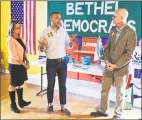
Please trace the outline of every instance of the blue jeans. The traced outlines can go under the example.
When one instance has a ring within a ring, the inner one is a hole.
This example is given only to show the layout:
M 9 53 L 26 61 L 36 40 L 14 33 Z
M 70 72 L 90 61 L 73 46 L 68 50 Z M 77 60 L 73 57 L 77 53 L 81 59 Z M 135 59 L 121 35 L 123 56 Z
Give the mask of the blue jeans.
M 66 85 L 67 69 L 67 63 L 65 59 L 57 60 L 59 59 L 47 59 L 46 67 L 47 75 L 48 84 L 47 89 L 47 95 L 48 103 L 52 103 L 53 102 L 54 90 L 55 82 L 56 72 L 58 75 L 59 91 L 60 103 L 61 105 L 65 105 L 66 103 Z

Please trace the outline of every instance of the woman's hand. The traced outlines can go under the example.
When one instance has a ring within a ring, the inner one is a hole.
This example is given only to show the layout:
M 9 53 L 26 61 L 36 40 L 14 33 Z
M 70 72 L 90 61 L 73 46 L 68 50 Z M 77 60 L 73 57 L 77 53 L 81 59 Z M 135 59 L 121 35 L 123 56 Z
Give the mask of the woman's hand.
M 26 63 L 26 69 L 28 70 L 30 67 L 29 63 Z
M 23 63 L 22 65 L 28 70 L 30 67 L 29 63 Z

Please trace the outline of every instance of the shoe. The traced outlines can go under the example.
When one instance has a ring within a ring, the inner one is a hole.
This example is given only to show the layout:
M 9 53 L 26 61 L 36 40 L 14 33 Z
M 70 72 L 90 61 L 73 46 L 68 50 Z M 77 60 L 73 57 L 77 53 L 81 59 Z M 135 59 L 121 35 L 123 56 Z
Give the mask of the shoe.
M 11 111 L 13 111 L 15 113 L 20 113 L 20 111 L 17 107 L 16 104 L 11 104 L 10 109 L 11 107 Z
M 21 89 L 17 89 L 18 101 L 19 106 L 22 108 L 25 106 L 27 106 L 31 104 L 31 101 L 26 102 L 26 101 L 23 100 L 23 88 L 19 88 Z
M 121 116 L 116 116 L 114 115 L 112 119 L 113 120 L 121 120 L 122 119 Z
M 66 108 L 61 107 L 61 112 L 68 116 L 71 116 L 71 112 Z
M 53 106 L 48 106 L 48 110 L 47 111 L 48 113 L 52 113 L 53 111 Z
M 11 111 L 13 111 L 15 113 L 20 113 L 20 111 L 17 107 L 15 100 L 15 91 L 9 91 L 10 101 L 11 99 L 11 106 L 10 104 Z
M 109 115 L 104 113 L 103 113 L 99 111 L 95 112 L 91 112 L 90 115 L 94 117 L 98 117 L 102 116 L 107 117 Z

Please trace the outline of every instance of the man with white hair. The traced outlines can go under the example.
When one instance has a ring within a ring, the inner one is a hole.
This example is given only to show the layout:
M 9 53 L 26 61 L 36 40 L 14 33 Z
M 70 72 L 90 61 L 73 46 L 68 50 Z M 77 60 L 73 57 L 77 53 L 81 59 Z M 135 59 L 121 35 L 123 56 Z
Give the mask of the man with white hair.
M 112 27 L 110 33 L 109 32 L 108 42 L 107 46 L 104 51 L 104 57 L 106 65 L 105 71 L 104 71 L 102 83 L 101 98 L 100 106 L 97 110 L 97 112 L 91 112 L 90 115 L 94 117 L 102 116 L 106 116 L 107 117 L 109 115 L 108 112 L 109 101 L 108 100 L 109 92 L 112 84 L 115 83 L 116 91 L 116 107 L 115 107 L 113 119 L 121 119 L 123 108 L 124 101 L 125 95 L 125 90 L 128 76 L 129 70 L 129 64 L 131 60 L 136 44 L 136 33 L 128 26 L 126 22 L 127 20 L 128 14 L 127 10 L 123 8 L 118 8 L 114 13 L 113 19 L 113 23 L 116 25 Z

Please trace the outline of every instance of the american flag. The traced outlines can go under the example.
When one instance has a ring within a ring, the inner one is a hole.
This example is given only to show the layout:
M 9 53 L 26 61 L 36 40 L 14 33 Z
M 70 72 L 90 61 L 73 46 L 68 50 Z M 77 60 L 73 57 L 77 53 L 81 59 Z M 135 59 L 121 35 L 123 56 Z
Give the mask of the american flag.
M 11 1 L 11 19 L 14 20 L 18 20 L 22 25 L 21 35 L 23 39 L 26 46 L 26 52 L 29 54 L 36 54 L 36 1 Z

